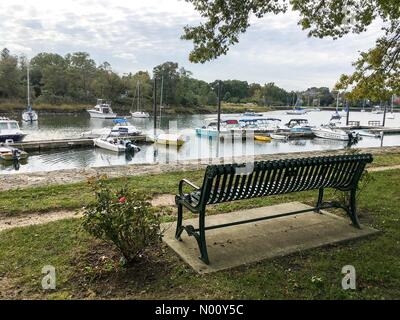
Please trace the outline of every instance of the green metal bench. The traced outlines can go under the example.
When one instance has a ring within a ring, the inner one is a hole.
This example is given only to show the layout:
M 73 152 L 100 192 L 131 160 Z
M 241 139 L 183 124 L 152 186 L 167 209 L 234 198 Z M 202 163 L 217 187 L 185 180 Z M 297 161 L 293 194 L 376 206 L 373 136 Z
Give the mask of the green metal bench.
M 360 228 L 359 222 L 356 211 L 356 194 L 358 183 L 367 163 L 373 162 L 372 154 L 356 154 L 352 155 L 343 155 L 254 162 L 249 164 L 235 164 L 209 165 L 206 169 L 202 186 L 199 187 L 184 178 L 179 184 L 179 193 L 175 198 L 178 209 L 177 227 L 175 236 L 177 240 L 181 240 L 181 234 L 185 230 L 189 236 L 194 236 L 197 241 L 201 254 L 200 258 L 204 263 L 209 264 L 206 242 L 205 231 L 208 230 L 263 220 L 314 211 L 318 213 L 323 209 L 336 207 L 344 209 L 349 216 L 354 226 Z M 284 194 L 315 189 L 320 190 L 315 208 L 291 212 L 270 216 L 217 225 L 205 226 L 205 214 L 207 205 L 272 195 Z M 324 188 L 332 188 L 350 193 L 349 203 L 341 203 L 337 201 L 323 202 Z M 200 215 L 198 229 L 191 225 L 183 226 L 183 207 Z M 185 193 L 183 189 L 185 185 L 193 188 L 193 192 Z

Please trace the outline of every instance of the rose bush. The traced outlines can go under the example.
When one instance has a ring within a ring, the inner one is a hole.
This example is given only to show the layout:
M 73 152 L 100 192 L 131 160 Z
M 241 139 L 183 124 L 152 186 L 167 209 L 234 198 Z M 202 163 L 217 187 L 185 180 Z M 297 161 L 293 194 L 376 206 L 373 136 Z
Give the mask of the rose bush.
M 95 237 L 112 243 L 116 246 L 128 263 L 132 262 L 138 258 L 147 247 L 159 243 L 161 238 L 160 221 L 159 216 L 152 213 L 150 209 L 151 206 L 146 196 L 142 193 L 129 189 L 126 185 L 116 190 L 111 189 L 105 178 L 89 181 L 92 186 L 95 193 L 95 202 L 84 208 L 82 225 L 85 230 Z

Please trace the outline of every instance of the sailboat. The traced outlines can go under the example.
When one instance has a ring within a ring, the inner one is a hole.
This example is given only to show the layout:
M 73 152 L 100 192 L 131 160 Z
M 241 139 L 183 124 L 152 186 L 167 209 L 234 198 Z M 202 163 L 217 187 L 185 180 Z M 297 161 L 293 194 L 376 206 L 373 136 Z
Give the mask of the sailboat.
M 136 112 L 130 111 L 132 118 L 149 118 L 149 113 L 142 111 L 140 111 L 140 83 L 141 82 L 137 81 L 136 90 L 135 96 L 138 96 L 137 97 L 137 110 Z M 134 98 L 132 102 L 132 108 L 134 103 L 136 97 L 135 97 Z
M 338 110 L 339 106 L 339 92 L 337 95 L 336 108 L 336 110 L 334 114 L 333 113 L 330 120 L 331 122 L 334 121 L 340 121 L 341 119 L 341 115 L 340 115 Z
M 392 95 L 391 104 L 391 112 L 386 116 L 388 120 L 389 119 L 395 119 L 395 116 L 393 111 L 394 99 L 394 95 Z
M 38 115 L 32 108 L 30 101 L 30 66 L 28 61 L 27 68 L 27 109 L 22 115 L 22 120 L 26 122 L 31 122 L 38 121 Z
M 154 143 L 167 146 L 171 145 L 180 147 L 184 144 L 186 140 L 184 136 L 180 134 L 168 133 L 161 133 L 156 136 Z M 159 126 L 161 130 L 161 120 L 163 104 L 163 98 L 164 80 L 162 76 L 161 88 L 160 101 L 160 119 Z

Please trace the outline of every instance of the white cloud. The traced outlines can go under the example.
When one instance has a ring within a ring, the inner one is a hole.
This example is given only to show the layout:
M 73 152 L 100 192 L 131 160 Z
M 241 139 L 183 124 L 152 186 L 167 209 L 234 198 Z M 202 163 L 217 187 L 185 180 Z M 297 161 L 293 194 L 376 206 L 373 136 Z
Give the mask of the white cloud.
M 194 76 L 209 81 L 232 78 L 263 83 L 273 81 L 287 89 L 302 89 L 313 85 L 322 86 L 332 86 L 341 73 L 352 71 L 351 62 L 357 58 L 358 50 L 365 50 L 372 46 L 379 33 L 379 24 L 374 25 L 367 33 L 348 37 L 335 41 L 327 39 L 312 39 L 297 25 L 298 15 L 292 12 L 258 19 L 252 18 L 252 24 L 247 33 L 241 36 L 241 42 L 229 50 L 228 55 L 206 64 L 190 64 L 187 59 L 192 46 L 190 42 L 180 40 L 183 26 L 196 23 L 201 20 L 199 14 L 193 10 L 192 5 L 182 0 L 149 0 L 145 1 L 133 0 L 66 0 L 62 1 L 46 0 L 15 0 L 0 3 L 0 48 L 7 47 L 15 54 L 24 54 L 30 56 L 44 51 L 62 54 L 77 51 L 87 51 L 99 64 L 105 61 L 110 62 L 114 70 L 121 73 L 142 70 L 151 70 L 155 65 L 167 61 L 175 61 L 194 72 Z

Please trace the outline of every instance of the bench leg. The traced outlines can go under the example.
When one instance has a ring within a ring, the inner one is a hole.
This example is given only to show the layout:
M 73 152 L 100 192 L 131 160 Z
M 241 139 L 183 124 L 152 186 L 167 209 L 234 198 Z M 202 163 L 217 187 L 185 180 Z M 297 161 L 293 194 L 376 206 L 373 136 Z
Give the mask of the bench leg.
M 204 263 L 209 264 L 209 261 L 207 249 L 205 234 L 205 212 L 204 210 L 200 212 L 199 217 L 199 237 L 197 238 L 201 256 L 199 257 Z
M 320 208 L 322 204 L 324 192 L 324 188 L 320 188 L 319 191 L 318 198 L 316 206 L 315 212 L 320 213 Z
M 360 223 L 357 215 L 356 208 L 356 189 L 352 189 L 350 192 L 350 193 L 349 214 L 352 222 L 355 227 L 360 228 Z
M 175 238 L 180 241 L 181 241 L 181 235 L 184 229 L 182 225 L 183 217 L 183 208 L 182 204 L 179 203 L 177 204 L 178 208 L 177 226 L 176 229 Z

